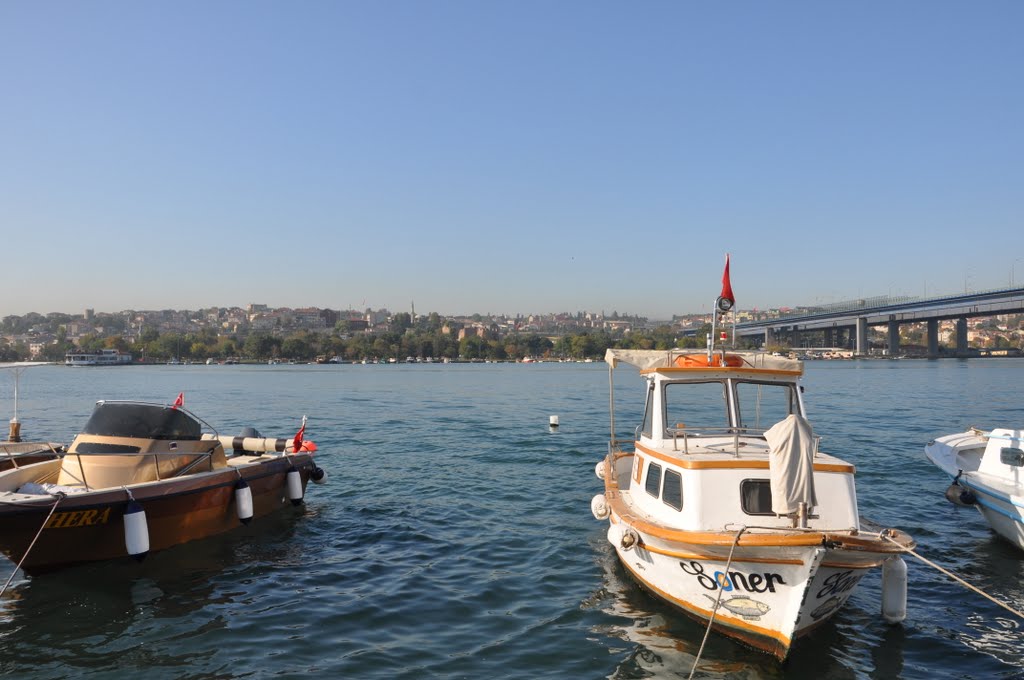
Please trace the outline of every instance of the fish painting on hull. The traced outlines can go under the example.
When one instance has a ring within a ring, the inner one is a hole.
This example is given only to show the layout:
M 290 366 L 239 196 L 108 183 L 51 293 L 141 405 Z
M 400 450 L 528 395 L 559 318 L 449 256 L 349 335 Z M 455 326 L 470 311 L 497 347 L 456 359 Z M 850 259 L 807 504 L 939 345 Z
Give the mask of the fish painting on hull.
M 704 596 L 712 601 L 713 609 L 721 607 L 749 621 L 757 621 L 771 609 L 769 605 L 745 596 L 735 596 L 729 599 L 717 602 L 715 598 L 705 594 Z

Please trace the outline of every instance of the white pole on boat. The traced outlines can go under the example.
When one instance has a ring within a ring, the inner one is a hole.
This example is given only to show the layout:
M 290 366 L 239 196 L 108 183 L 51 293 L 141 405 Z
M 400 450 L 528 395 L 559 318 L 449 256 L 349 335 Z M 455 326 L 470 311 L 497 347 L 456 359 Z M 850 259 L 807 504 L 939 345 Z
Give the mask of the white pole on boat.
M 609 363 L 609 399 L 610 421 L 610 442 L 614 442 L 615 438 L 615 425 L 614 402 L 614 381 L 613 379 L 614 367 L 613 363 Z

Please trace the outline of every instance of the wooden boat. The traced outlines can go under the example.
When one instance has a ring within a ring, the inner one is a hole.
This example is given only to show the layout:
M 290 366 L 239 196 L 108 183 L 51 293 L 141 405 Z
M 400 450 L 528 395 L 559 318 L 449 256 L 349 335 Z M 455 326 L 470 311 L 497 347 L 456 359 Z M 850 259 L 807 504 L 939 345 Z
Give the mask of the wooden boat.
M 946 498 L 957 505 L 975 505 L 995 533 L 1024 550 L 1024 429 L 995 429 L 988 431 L 971 429 L 961 433 L 943 436 L 929 442 L 924 449 L 929 460 L 952 478 L 952 485 L 946 489 Z
M 715 350 L 713 328 L 707 352 L 608 349 L 612 412 L 609 454 L 595 467 L 606 488 L 591 501 L 594 517 L 609 520 L 607 537 L 623 566 L 646 590 L 717 631 L 785 660 L 796 638 L 823 624 L 843 606 L 868 569 L 883 566 L 883 614 L 893 623 L 906 617 L 906 566 L 899 554 L 913 547 L 915 542 L 904 532 L 872 526 L 859 517 L 852 464 L 818 450 L 818 438 L 807 419 L 799 380 L 804 369 L 800 361 L 764 353 Z M 614 369 L 623 362 L 637 367 L 645 381 L 643 419 L 630 440 L 617 439 L 615 427 Z M 732 306 L 727 266 L 723 295 L 715 304 L 722 317 Z
M 98 401 L 89 420 L 61 458 L 0 471 L 0 551 L 30 575 L 79 563 L 132 556 L 140 560 L 149 552 L 228 531 L 281 508 L 301 504 L 308 480 L 323 481 L 326 475 L 313 461 L 314 443 L 303 439 L 305 424 L 294 438 L 267 439 L 251 428 L 240 437 L 222 436 L 181 406 L 181 395 L 175 405 L 112 401 Z

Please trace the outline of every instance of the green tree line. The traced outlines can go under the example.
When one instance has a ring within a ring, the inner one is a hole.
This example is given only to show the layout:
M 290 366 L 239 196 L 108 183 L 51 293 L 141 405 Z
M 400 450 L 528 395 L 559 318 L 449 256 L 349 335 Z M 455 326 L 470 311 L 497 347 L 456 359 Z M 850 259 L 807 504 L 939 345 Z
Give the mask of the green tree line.
M 341 327 L 325 333 L 300 331 L 283 336 L 262 332 L 250 333 L 247 337 L 219 336 L 212 330 L 189 333 L 160 333 L 154 329 L 144 330 L 136 342 L 128 342 L 121 334 L 102 337 L 91 335 L 81 337 L 76 349 L 94 352 L 103 349 L 116 349 L 131 353 L 136 361 L 166 361 L 174 358 L 191 361 L 235 357 L 256 362 L 276 359 L 290 361 L 312 361 L 319 357 L 329 358 L 336 357 L 348 361 L 419 358 L 478 360 L 517 360 L 525 357 L 579 359 L 601 359 L 608 348 L 667 349 L 674 347 L 704 347 L 707 328 L 693 337 L 679 337 L 667 326 L 615 336 L 603 331 L 583 331 L 554 338 L 534 333 L 511 333 L 499 339 L 468 335 L 460 341 L 455 334 L 442 332 L 440 323 L 414 328 L 400 317 L 389 332 L 348 336 Z M 57 335 L 57 343 L 44 347 L 39 360 L 63 361 L 65 354 L 76 348 L 61 330 Z M 11 345 L 0 339 L 0 361 L 27 360 L 31 354 L 23 342 Z

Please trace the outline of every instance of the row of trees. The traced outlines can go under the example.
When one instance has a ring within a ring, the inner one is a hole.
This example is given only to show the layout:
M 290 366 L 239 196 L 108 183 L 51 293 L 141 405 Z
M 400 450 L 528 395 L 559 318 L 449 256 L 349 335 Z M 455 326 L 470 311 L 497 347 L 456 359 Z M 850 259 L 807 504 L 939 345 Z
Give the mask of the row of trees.
M 128 342 L 121 334 L 105 337 L 85 336 L 79 340 L 77 347 L 62 334 L 58 334 L 57 342 L 44 348 L 39 360 L 63 361 L 65 354 L 74 349 L 94 352 L 103 349 L 116 349 L 131 353 L 137 361 L 166 361 L 172 358 L 194 361 L 235 357 L 253 361 L 280 360 L 310 361 L 318 357 L 338 357 L 347 361 L 413 358 L 503 360 L 549 357 L 581 359 L 602 357 L 609 347 L 644 349 L 667 349 L 673 347 L 704 347 L 706 331 L 695 338 L 678 338 L 667 325 L 651 331 L 639 331 L 615 338 L 604 331 L 584 332 L 552 338 L 536 334 L 513 333 L 499 339 L 469 336 L 459 340 L 452 334 L 442 332 L 439 327 L 418 329 L 409 327 L 387 333 L 346 335 L 336 332 L 322 333 L 299 331 L 284 337 L 258 331 L 245 337 L 219 336 L 212 330 L 181 334 L 145 330 L 136 342 Z M 28 360 L 29 349 L 21 343 L 10 347 L 0 340 L 0 361 Z

